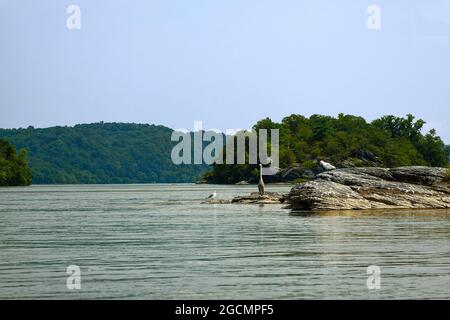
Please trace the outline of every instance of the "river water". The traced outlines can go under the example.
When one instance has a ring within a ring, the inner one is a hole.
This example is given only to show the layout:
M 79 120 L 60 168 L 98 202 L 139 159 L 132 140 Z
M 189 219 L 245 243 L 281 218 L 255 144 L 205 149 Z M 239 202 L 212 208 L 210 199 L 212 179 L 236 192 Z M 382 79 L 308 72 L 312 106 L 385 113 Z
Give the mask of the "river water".
M 315 214 L 294 213 L 277 205 L 215 205 L 201 204 L 202 200 L 216 189 L 219 198 L 229 198 L 255 191 L 255 186 L 186 185 L 107 185 L 39 186 L 0 189 L 0 298 L 51 299 L 276 299 L 363 299 L 450 298 L 450 211 L 417 210 L 405 211 L 346 212 Z M 70 290 L 67 285 L 69 264 L 80 268 L 80 289 Z M 288 192 L 290 186 L 269 186 L 268 191 Z M 380 274 L 366 274 L 369 266 L 380 269 Z

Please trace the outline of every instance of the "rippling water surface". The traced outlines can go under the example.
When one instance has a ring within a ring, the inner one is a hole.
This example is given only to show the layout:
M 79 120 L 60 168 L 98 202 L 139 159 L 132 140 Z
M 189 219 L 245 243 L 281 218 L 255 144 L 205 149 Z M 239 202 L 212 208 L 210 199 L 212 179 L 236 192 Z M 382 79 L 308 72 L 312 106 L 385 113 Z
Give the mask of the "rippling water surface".
M 394 298 L 450 298 L 450 212 L 426 210 L 410 211 L 309 214 L 293 213 L 276 205 L 202 205 L 201 200 L 216 188 L 219 199 L 252 192 L 256 186 L 164 185 L 92 185 L 87 186 L 38 186 L 0 189 L 0 298 L 89 299 L 93 298 L 158 299 L 292 299 L 305 298 L 336 299 L 351 298 L 373 299 Z M 81 290 L 69 290 L 66 286 L 66 267 L 77 264 L 81 270 Z M 381 267 L 381 289 L 368 290 L 366 270 L 370 264 Z M 270 191 L 288 192 L 290 186 L 269 186 Z

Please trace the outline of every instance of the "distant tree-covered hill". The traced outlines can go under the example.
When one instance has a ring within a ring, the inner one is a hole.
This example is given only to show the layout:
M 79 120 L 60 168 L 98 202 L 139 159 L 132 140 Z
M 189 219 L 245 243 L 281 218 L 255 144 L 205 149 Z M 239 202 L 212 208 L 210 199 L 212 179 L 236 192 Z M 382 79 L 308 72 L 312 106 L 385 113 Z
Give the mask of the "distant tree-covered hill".
M 31 172 L 28 166 L 27 162 L 27 158 L 26 151 L 22 149 L 17 155 L 16 148 L 7 141 L 3 139 L 0 139 L 0 186 L 20 186 L 29 185 L 31 182 Z
M 0 138 L 4 138 L 19 148 L 27 149 L 34 184 L 115 183 L 160 183 L 195 182 L 208 167 L 201 165 L 174 165 L 171 160 L 171 151 L 176 142 L 171 142 L 171 136 L 172 130 L 167 127 L 143 124 L 113 123 L 80 124 L 72 127 L 54 127 L 42 129 L 36 129 L 32 127 L 25 129 L 0 129 Z

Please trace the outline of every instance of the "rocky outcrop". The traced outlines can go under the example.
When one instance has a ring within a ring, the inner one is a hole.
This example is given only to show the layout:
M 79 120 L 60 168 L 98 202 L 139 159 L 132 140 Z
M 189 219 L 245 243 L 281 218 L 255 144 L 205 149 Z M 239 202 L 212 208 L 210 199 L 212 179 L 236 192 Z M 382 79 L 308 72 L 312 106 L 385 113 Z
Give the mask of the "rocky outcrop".
M 203 202 L 205 204 L 232 204 L 230 203 L 237 204 L 279 204 L 284 203 L 286 199 L 286 195 L 281 194 L 276 192 L 266 192 L 262 197 L 258 192 L 254 192 L 249 195 L 243 196 L 238 196 L 231 199 L 210 199 Z
M 315 179 L 317 175 L 325 171 L 330 170 L 321 165 L 326 161 L 332 161 L 329 159 L 318 159 L 313 160 L 307 167 L 300 163 L 295 163 L 288 167 L 282 168 L 274 175 L 265 177 L 268 183 L 279 182 L 291 182 L 297 180 L 310 180 Z M 343 168 L 350 168 L 366 166 L 369 167 L 375 167 L 380 165 L 380 159 L 372 153 L 366 150 L 357 150 L 352 153 L 350 157 L 338 163 L 332 163 L 332 167 Z
M 282 169 L 277 173 L 276 178 L 277 181 L 284 182 L 292 181 L 298 179 L 314 179 L 316 175 L 316 173 L 319 173 L 323 171 L 322 169 L 320 172 L 316 172 L 311 169 L 304 168 L 303 166 L 299 165 L 295 165 L 290 167 Z
M 284 203 L 285 201 L 285 195 L 279 193 L 273 192 L 266 192 L 262 197 L 258 192 L 254 192 L 247 196 L 240 196 L 233 198 L 231 202 L 233 203 L 248 204 L 277 204 Z
M 299 210 L 335 210 L 411 208 L 450 208 L 450 187 L 447 181 L 447 169 L 426 167 L 403 167 L 387 169 L 388 168 L 367 167 L 363 168 L 347 168 L 331 170 L 318 174 L 315 180 L 300 184 L 293 188 L 287 197 L 292 209 Z

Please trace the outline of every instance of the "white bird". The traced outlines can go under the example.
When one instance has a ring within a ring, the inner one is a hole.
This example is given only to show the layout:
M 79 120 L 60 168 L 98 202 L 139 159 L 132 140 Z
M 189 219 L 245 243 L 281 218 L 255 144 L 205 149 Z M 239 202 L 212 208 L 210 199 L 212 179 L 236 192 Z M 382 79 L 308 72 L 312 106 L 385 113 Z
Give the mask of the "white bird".
M 214 199 L 215 198 L 217 194 L 215 190 L 211 195 L 210 195 L 205 199 Z
M 320 165 L 323 169 L 328 170 L 332 170 L 336 169 L 336 167 L 332 165 L 331 164 L 321 160 L 320 163 Z
M 263 196 L 265 192 L 265 188 L 263 179 L 262 174 L 262 164 L 259 164 L 260 170 L 260 177 L 258 185 L 258 188 L 260 196 Z

